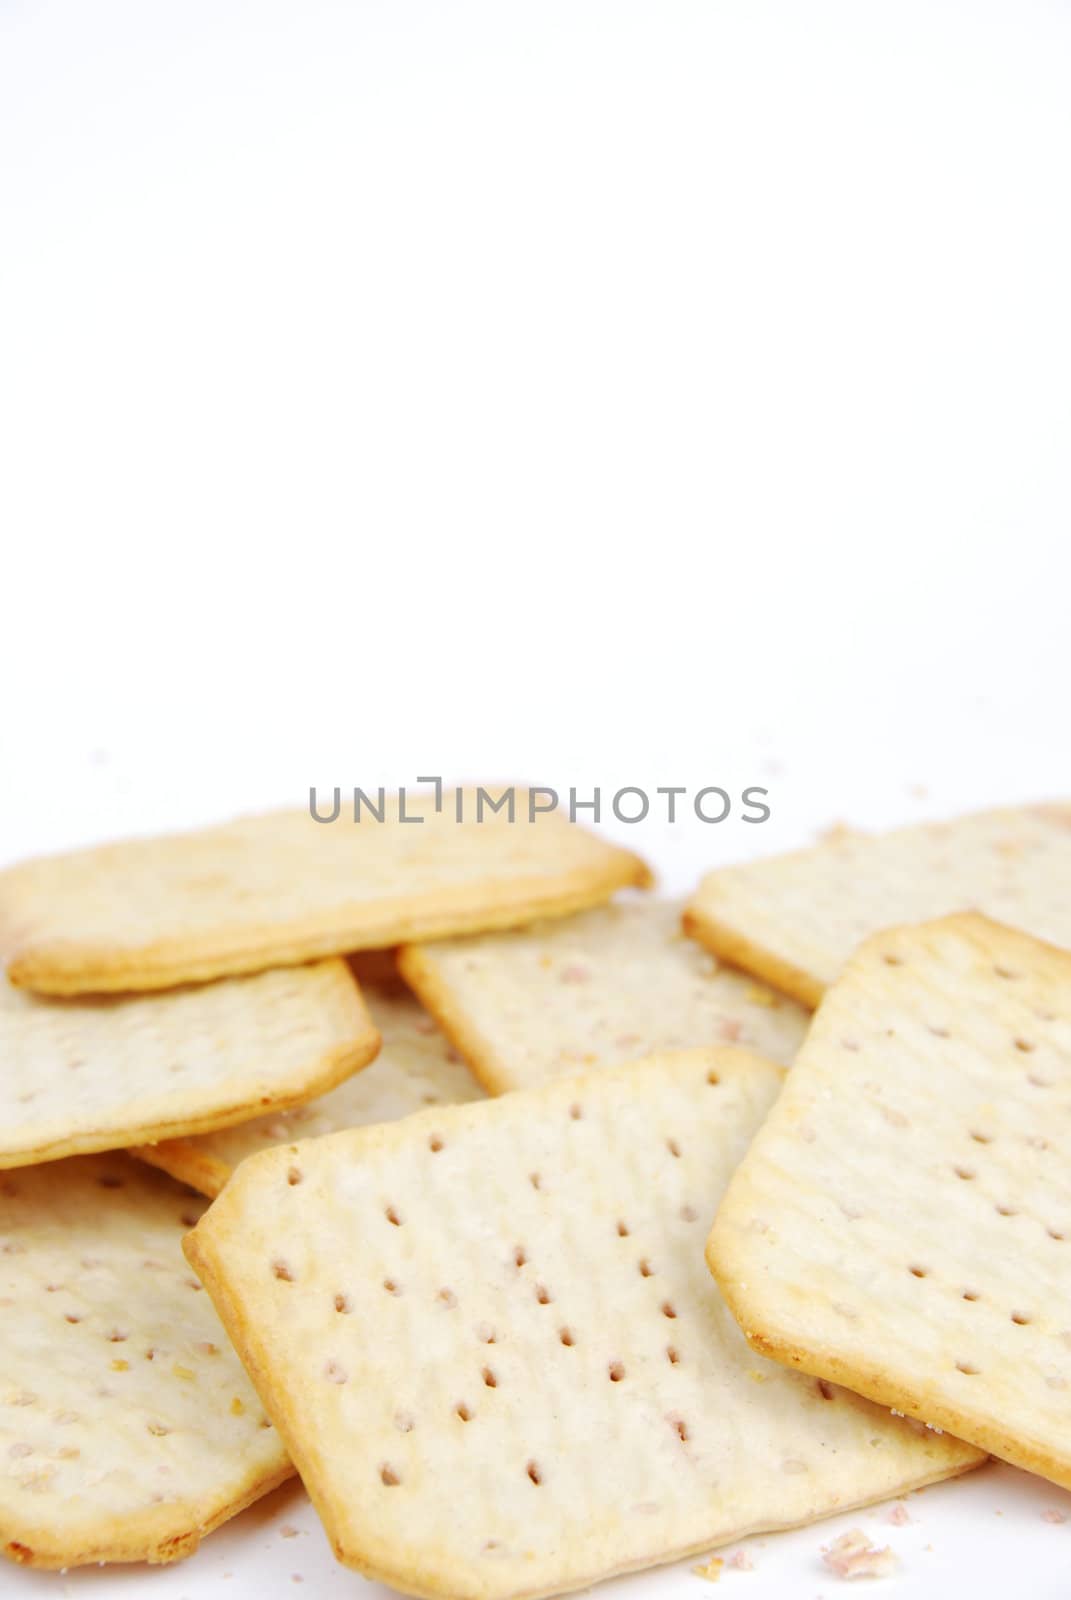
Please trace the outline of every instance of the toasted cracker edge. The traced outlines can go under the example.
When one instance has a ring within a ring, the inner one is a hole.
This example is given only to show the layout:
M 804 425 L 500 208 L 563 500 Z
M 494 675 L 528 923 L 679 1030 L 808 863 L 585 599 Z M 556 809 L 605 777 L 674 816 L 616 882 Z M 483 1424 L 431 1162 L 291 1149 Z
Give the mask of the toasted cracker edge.
M 265 928 L 221 930 L 211 937 L 165 939 L 141 948 L 79 946 L 68 940 L 35 940 L 7 949 L 7 975 L 13 985 L 55 995 L 150 990 L 297 964 L 366 949 L 388 948 L 401 943 L 520 926 L 539 917 L 566 915 L 603 902 L 622 886 L 650 887 L 655 879 L 643 859 L 616 847 L 614 856 L 600 867 L 582 866 L 548 884 L 545 877 L 514 880 L 501 887 L 494 879 L 460 895 L 448 886 L 411 910 L 413 899 L 384 905 L 371 904 Z
M 460 1053 L 476 1079 L 489 1094 L 496 1096 L 513 1087 L 499 1069 L 494 1049 L 477 1028 L 469 1022 L 454 1003 L 449 986 L 440 980 L 433 962 L 428 962 L 422 944 L 406 944 L 399 949 L 396 957 L 398 970 L 417 998 L 439 1026 L 448 1040 Z
M 87 1524 L 84 1537 L 71 1536 L 65 1544 L 58 1541 L 47 1524 L 0 1525 L 0 1552 L 15 1564 L 43 1570 L 55 1570 L 100 1563 L 114 1564 L 144 1562 L 155 1565 L 171 1564 L 194 1554 L 205 1536 L 295 1475 L 296 1469 L 289 1460 L 275 1472 L 249 1479 L 237 1495 L 190 1526 L 191 1507 L 159 1508 L 122 1522 L 122 1532 L 110 1537 L 97 1518 Z
M 693 902 L 687 906 L 682 914 L 682 926 L 685 933 L 710 950 L 718 957 L 766 982 L 812 1011 L 818 1006 L 826 988 L 810 973 L 778 957 L 724 922 L 712 917 Z
M 210 1199 L 215 1199 L 224 1187 L 234 1169 L 217 1157 L 203 1153 L 194 1141 L 183 1139 L 167 1139 L 155 1144 L 149 1144 L 131 1148 L 128 1153 L 140 1160 L 159 1169 Z

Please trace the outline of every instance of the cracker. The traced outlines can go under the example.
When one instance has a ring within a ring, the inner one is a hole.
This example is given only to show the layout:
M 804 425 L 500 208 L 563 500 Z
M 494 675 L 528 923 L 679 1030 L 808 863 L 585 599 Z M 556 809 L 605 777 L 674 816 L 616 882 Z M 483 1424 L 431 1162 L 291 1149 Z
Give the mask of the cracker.
M 281 969 L 157 995 L 73 1000 L 43 998 L 14 988 L 0 977 L 0 1168 L 51 1160 L 58 1156 L 127 1146 L 145 1140 L 225 1126 L 267 1105 L 278 1110 L 334 1086 L 374 1057 L 380 1040 L 345 962 L 337 959 L 302 968 Z
M 453 1047 L 405 985 L 395 976 L 391 981 L 362 979 L 362 993 L 383 1045 L 374 1063 L 329 1093 L 282 1113 L 268 1115 L 192 1139 L 168 1141 L 139 1149 L 134 1153 L 211 1197 L 217 1194 L 241 1159 L 273 1145 L 363 1125 L 391 1121 L 432 1105 L 458 1103 L 481 1097 L 480 1087 Z
M 192 1553 L 203 1535 L 290 1475 L 292 1467 L 211 1307 L 181 1255 L 180 1236 L 203 1210 L 203 1202 L 121 1154 L 80 1157 L 0 1177 L 0 1551 L 16 1562 L 49 1569 L 104 1561 L 170 1562 Z
M 810 849 L 713 871 L 705 878 L 685 913 L 685 929 L 717 954 L 757 974 L 813 1008 L 861 939 L 885 927 L 924 921 L 962 910 L 976 910 L 1059 945 L 1071 946 L 1071 899 L 1065 889 L 1071 873 L 1071 805 L 998 810 L 966 816 L 949 822 L 920 824 L 876 837 L 843 832 Z
M 964 914 L 919 927 L 888 931 L 865 943 L 827 995 L 776 1107 L 728 1189 L 709 1241 L 708 1261 L 755 1348 L 824 1379 L 842 1382 L 882 1403 L 958 1435 L 1071 1489 L 1071 955 L 974 915 Z
M 267 1151 L 243 1164 L 185 1245 L 290 1449 L 341 1561 L 408 1592 L 457 1600 L 544 1595 L 693 1553 L 759 1529 L 792 1525 L 967 1469 L 978 1454 L 752 1355 L 704 1267 L 701 1241 L 723 1184 L 780 1086 L 780 1069 L 740 1051 L 695 1050 L 370 1128 Z
M 505 809 L 476 821 L 475 795 L 464 793 L 464 822 L 457 823 L 454 793 L 445 794 L 440 813 L 429 796 L 406 798 L 406 823 L 392 800 L 381 823 L 364 811 L 358 824 L 345 814 L 332 824 L 317 823 L 307 811 L 274 812 L 184 834 L 133 840 L 23 863 L 0 874 L 0 946 L 15 984 L 57 994 L 155 988 L 304 961 L 315 957 L 522 923 L 537 915 L 564 915 L 607 899 L 618 888 L 650 881 L 643 861 L 551 813 L 530 822 L 523 790 L 512 823 Z
M 404 975 L 491 1092 L 525 1088 L 594 1067 L 619 1065 L 655 1051 L 734 1042 L 784 1064 L 792 1060 L 810 1018 L 796 1003 L 719 962 L 681 933 L 679 904 L 644 899 L 637 903 L 618 903 L 563 920 L 538 923 L 526 930 L 403 947 L 399 959 Z

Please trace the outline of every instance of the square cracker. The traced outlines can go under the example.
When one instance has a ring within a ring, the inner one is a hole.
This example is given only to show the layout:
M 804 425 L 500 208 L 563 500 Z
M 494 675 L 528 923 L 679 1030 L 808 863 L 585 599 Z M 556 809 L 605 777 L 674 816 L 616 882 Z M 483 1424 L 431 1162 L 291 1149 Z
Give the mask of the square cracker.
M 1059 945 L 1071 946 L 1071 898 L 1065 890 L 1071 874 L 1071 805 L 1053 805 L 989 811 L 941 823 L 920 824 L 876 836 L 840 831 L 812 849 L 720 869 L 706 875 L 685 913 L 685 929 L 716 953 L 761 976 L 813 1008 L 861 939 L 885 927 L 927 920 L 959 911 L 976 910 Z
M 968 1469 L 978 1453 L 752 1355 L 704 1267 L 701 1240 L 724 1183 L 781 1084 L 780 1069 L 738 1050 L 697 1050 L 650 1061 L 267 1152 L 244 1162 L 185 1245 L 295 1459 L 340 1560 L 408 1592 L 461 1600 L 544 1595 L 685 1555 L 760 1529 L 793 1525 Z
M 277 1111 L 333 1087 L 374 1057 L 380 1040 L 345 961 L 336 959 L 301 968 L 283 969 L 160 994 L 118 998 L 49 999 L 19 990 L 0 978 L 0 1168 L 52 1160 L 58 1156 L 128 1146 L 145 1139 L 190 1134 L 227 1125 L 270 1105 Z
M 392 978 L 362 979 L 362 993 L 383 1045 L 373 1064 L 328 1093 L 287 1111 L 266 1115 L 192 1139 L 170 1140 L 140 1148 L 134 1153 L 211 1197 L 217 1195 L 239 1162 L 258 1151 L 299 1138 L 319 1136 L 347 1128 L 391 1121 L 434 1105 L 458 1103 L 483 1097 L 478 1083 L 433 1020 L 396 975 Z
M 491 1093 L 529 1087 L 596 1066 L 613 1066 L 656 1051 L 733 1042 L 784 1064 L 791 1060 L 811 1019 L 796 1003 L 717 961 L 681 933 L 679 904 L 646 899 L 598 908 L 569 919 L 538 923 L 524 930 L 404 947 L 399 957 L 402 972 Z
M 864 944 L 823 1002 L 781 1097 L 729 1187 L 708 1243 L 709 1264 L 754 1348 L 823 1378 L 833 1379 L 1071 1488 L 1071 955 L 977 916 L 961 915 L 923 926 L 885 932 Z
M 185 834 L 132 840 L 23 863 L 0 873 L 0 943 L 12 983 L 58 994 L 156 988 L 308 960 L 315 957 L 521 923 L 537 915 L 565 915 L 608 898 L 619 886 L 647 884 L 650 875 L 642 860 L 552 813 L 530 822 L 521 790 L 513 822 L 505 810 L 476 819 L 474 795 L 463 792 L 463 822 L 456 822 L 456 792 L 447 793 L 438 812 L 432 796 L 406 797 L 406 822 L 392 798 L 380 823 L 363 811 L 360 823 L 343 814 L 332 824 L 317 823 L 306 810 L 254 816 Z
M 16 1562 L 49 1569 L 105 1561 L 169 1562 L 191 1554 L 204 1534 L 289 1476 L 293 1469 L 211 1307 L 182 1257 L 180 1239 L 205 1206 L 170 1180 L 118 1154 L 81 1157 L 0 1177 L 0 1552 Z

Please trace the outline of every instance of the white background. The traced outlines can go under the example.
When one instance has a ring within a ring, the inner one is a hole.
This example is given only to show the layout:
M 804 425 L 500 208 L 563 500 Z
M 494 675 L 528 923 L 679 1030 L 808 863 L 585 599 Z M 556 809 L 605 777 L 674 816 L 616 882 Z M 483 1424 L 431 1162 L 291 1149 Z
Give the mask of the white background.
M 399 784 L 425 772 L 601 787 L 764 783 L 771 792 L 771 823 L 615 828 L 683 890 L 713 861 L 803 841 L 834 818 L 877 824 L 1067 790 L 1069 427 L 1071 408 L 1071 8 L 1066 2 L 598 0 L 466 3 L 0 0 L 0 428 L 3 561 L 0 861 L 118 833 L 188 823 L 306 796 L 308 785 Z M 1038 1519 L 1060 1497 L 1006 1473 L 928 1495 L 925 1530 L 890 1530 L 910 1558 L 896 1591 L 938 1595 L 958 1580 L 997 1590 L 1026 1558 L 1036 1595 L 1064 1593 L 1071 1530 Z M 299 1570 L 321 1595 L 355 1593 L 312 1532 L 285 1546 L 260 1510 L 171 1575 L 54 1579 L 0 1572 L 4 1592 L 147 1595 L 288 1594 Z M 838 1588 L 815 1564 L 819 1530 L 767 1544 L 759 1572 L 721 1580 L 757 1599 Z M 630 1595 L 669 1590 L 666 1577 L 632 1581 Z

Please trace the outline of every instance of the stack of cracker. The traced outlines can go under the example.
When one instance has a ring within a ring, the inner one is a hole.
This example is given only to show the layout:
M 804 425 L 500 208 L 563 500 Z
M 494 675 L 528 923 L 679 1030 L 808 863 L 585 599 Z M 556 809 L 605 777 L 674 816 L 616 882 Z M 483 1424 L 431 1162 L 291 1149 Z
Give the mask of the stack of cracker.
M 0 874 L 0 941 L 8 972 L 0 987 L 0 1300 L 0 1549 L 15 1561 L 49 1568 L 103 1561 L 171 1561 L 192 1551 L 203 1535 L 294 1471 L 285 1446 L 179 1246 L 204 1207 L 190 1189 L 118 1152 L 135 1149 L 210 1195 L 247 1151 L 307 1132 L 402 1116 L 420 1106 L 470 1099 L 481 1091 L 429 1017 L 381 966 L 362 993 L 344 953 L 393 945 L 411 937 L 500 927 L 583 908 L 648 877 L 642 862 L 551 816 L 513 827 L 494 817 L 465 826 L 410 798 L 406 824 L 395 805 L 380 824 L 324 826 L 301 812 L 262 816 L 182 836 L 137 840 L 21 865 Z
M 626 893 L 649 880 L 644 864 L 554 817 L 464 825 L 427 802 L 423 821 L 325 825 L 291 814 L 29 864 L 0 875 L 0 923 L 10 978 L 0 1019 L 9 1059 L 0 1158 L 0 1295 L 5 1299 L 0 1542 L 13 1559 L 47 1567 L 102 1560 L 171 1560 L 290 1471 L 298 1470 L 341 1561 L 414 1595 L 500 1600 L 551 1594 L 895 1496 L 970 1470 L 991 1452 L 1070 1486 L 1071 1298 L 1060 1248 L 1071 1248 L 1071 1198 L 1062 1125 L 1071 1079 L 1071 828 L 1066 808 L 1006 811 L 879 837 L 843 837 L 808 852 L 712 873 L 686 908 Z

